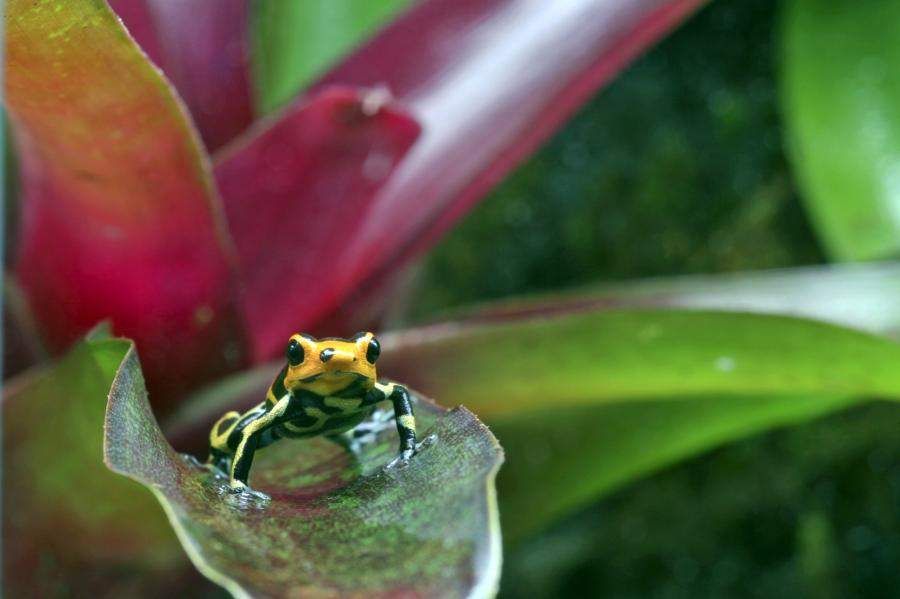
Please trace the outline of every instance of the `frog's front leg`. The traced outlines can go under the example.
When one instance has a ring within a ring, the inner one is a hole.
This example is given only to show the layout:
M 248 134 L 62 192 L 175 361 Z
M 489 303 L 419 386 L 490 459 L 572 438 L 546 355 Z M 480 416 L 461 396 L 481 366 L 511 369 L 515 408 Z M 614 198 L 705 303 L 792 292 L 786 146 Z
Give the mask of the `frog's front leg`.
M 377 383 L 372 391 L 382 396 L 380 400 L 388 399 L 392 402 L 396 419 L 396 425 L 400 439 L 399 458 L 405 461 L 412 457 L 416 451 L 416 424 L 409 393 L 404 386 L 393 383 L 385 384 Z
M 250 470 L 255 453 L 260 445 L 260 440 L 264 432 L 277 423 L 279 418 L 284 414 L 292 397 L 286 396 L 275 404 L 272 408 L 246 424 L 240 431 L 240 438 L 232 460 L 229 484 L 234 491 L 242 491 L 247 489 Z

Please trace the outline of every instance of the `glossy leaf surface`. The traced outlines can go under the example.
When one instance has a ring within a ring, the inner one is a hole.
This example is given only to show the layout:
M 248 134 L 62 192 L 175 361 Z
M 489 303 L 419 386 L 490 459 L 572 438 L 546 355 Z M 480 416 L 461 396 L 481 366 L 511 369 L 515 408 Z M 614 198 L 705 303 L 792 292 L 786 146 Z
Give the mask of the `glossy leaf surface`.
M 4 592 L 14 596 L 55 596 L 63 587 L 76 594 L 107 593 L 112 583 L 125 585 L 144 568 L 169 575 L 184 564 L 180 549 L 152 495 L 137 485 L 111 473 L 102 465 L 103 423 L 107 392 L 117 369 L 130 344 L 122 340 L 105 338 L 100 332 L 90 339 L 80 342 L 54 365 L 37 371 L 6 383 L 3 399 Z
M 553 408 L 603 401 L 624 401 L 678 395 L 738 393 L 757 394 L 795 393 L 862 394 L 872 396 L 893 395 L 900 387 L 900 371 L 892 365 L 900 358 L 900 345 L 888 339 L 817 322 L 778 316 L 720 312 L 645 310 L 610 310 L 528 319 L 478 327 L 413 330 L 393 338 L 384 338 L 385 355 L 380 370 L 415 387 L 443 393 L 451 403 L 464 403 L 486 419 L 521 410 L 547 408 L 547 393 L 551 394 Z
M 186 383 L 238 364 L 241 349 L 234 338 L 240 328 L 233 317 L 227 241 L 203 150 L 175 94 L 132 41 L 105 3 L 83 0 L 52 3 L 16 0 L 6 3 L 6 104 L 14 127 L 20 161 L 23 196 L 15 271 L 49 342 L 57 348 L 65 346 L 99 321 L 111 317 L 116 332 L 136 338 L 157 391 L 182 389 Z
M 267 113 L 287 103 L 306 85 L 350 49 L 370 35 L 374 29 L 380 26 L 409 4 L 410 0 L 330 0 L 326 2 L 297 2 L 293 0 L 269 0 L 265 2 L 257 2 L 252 5 L 253 64 L 256 98 L 262 114 Z
M 707 276 L 690 276 L 650 279 L 625 283 L 600 285 L 590 288 L 504 300 L 454 312 L 450 315 L 455 322 L 486 323 L 583 311 L 623 308 L 682 308 L 752 312 L 810 318 L 873 333 L 896 337 L 900 332 L 900 262 L 884 262 L 871 264 L 848 264 Z
M 420 399 L 415 404 L 420 434 L 437 438 L 404 468 L 383 469 L 396 453 L 397 437 L 390 415 L 375 439 L 353 454 L 325 440 L 281 442 L 258 452 L 250 484 L 271 496 L 271 501 L 241 499 L 227 493 L 227 480 L 188 462 L 168 445 L 150 411 L 136 354 L 128 353 L 111 389 L 106 422 L 105 459 L 110 468 L 146 484 L 158 496 L 190 557 L 201 572 L 236 595 L 275 596 L 309 595 L 376 596 L 417 595 L 486 596 L 495 588 L 499 574 L 499 533 L 494 502 L 493 480 L 503 454 L 490 432 L 464 409 L 446 411 Z
M 786 121 L 791 138 L 792 159 L 805 191 L 804 198 L 821 238 L 833 256 L 844 261 L 896 257 L 900 251 L 900 194 L 896 166 L 900 153 L 900 87 L 894 74 L 900 67 L 900 48 L 895 41 L 900 33 L 900 1 L 856 2 L 849 0 L 792 0 L 786 3 L 783 16 L 784 58 L 783 81 Z
M 299 298 L 295 318 L 289 323 L 270 312 L 254 312 L 250 327 L 258 357 L 273 357 L 291 331 L 315 325 L 304 305 L 352 314 L 366 307 L 380 286 L 389 285 L 402 261 L 432 244 L 438 236 L 487 192 L 508 170 L 537 146 L 585 100 L 646 47 L 678 23 L 700 3 L 696 0 L 626 0 L 612 3 L 599 0 L 580 0 L 562 3 L 539 3 L 522 0 L 430 0 L 417 4 L 312 87 L 309 98 L 334 85 L 388 90 L 421 127 L 421 135 L 392 171 L 376 186 L 364 205 L 365 217 L 350 235 L 346 227 L 328 260 L 316 268 L 328 270 L 328 285 L 306 284 L 300 280 L 282 281 L 281 293 Z M 292 207 L 309 205 L 311 197 L 341 197 L 343 187 L 354 184 L 365 173 L 341 171 L 342 178 L 317 172 L 321 185 L 293 195 Z M 286 259 L 304 263 L 307 246 L 279 247 Z M 330 333 L 353 333 L 349 324 L 332 320 Z M 245 185 L 240 195 L 250 196 L 268 192 Z M 340 208 L 341 217 L 356 219 L 357 211 Z M 221 185 L 226 202 L 231 204 L 231 186 Z M 302 287 L 302 294 L 283 285 Z M 234 231 L 239 244 L 243 233 Z M 310 271 L 315 281 L 323 278 Z
M 249 71 L 248 0 L 177 0 L 114 0 L 109 3 L 122 19 L 132 35 L 173 84 L 186 104 L 208 148 L 215 151 L 249 126 L 253 119 L 253 105 Z
M 594 310 L 415 330 L 384 338 L 383 372 L 466 405 L 492 425 L 508 450 L 509 467 L 500 478 L 501 510 L 506 537 L 514 541 L 624 483 L 680 459 L 722 443 L 776 426 L 802 421 L 874 397 L 900 398 L 900 376 L 895 366 L 900 356 L 900 345 L 888 339 L 812 321 L 757 314 L 646 310 L 642 311 Z

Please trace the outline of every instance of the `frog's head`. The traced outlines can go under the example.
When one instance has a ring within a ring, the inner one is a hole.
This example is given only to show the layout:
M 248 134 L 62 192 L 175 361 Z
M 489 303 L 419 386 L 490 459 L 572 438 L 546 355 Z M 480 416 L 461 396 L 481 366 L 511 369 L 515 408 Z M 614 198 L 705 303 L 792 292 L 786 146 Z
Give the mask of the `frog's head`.
M 375 363 L 380 353 L 380 345 L 371 332 L 356 334 L 350 339 L 327 338 L 319 340 L 307 334 L 295 334 L 290 337 L 286 350 L 288 363 L 284 384 L 290 390 L 305 389 L 325 395 L 339 391 L 355 384 L 366 390 L 371 388 L 377 380 Z

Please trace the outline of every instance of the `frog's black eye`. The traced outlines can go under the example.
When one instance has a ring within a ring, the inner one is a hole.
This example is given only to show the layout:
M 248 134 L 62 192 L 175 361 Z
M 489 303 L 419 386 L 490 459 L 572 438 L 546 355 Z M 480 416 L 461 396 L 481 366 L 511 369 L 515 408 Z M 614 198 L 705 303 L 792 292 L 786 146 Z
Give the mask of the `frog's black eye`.
M 381 350 L 379 342 L 373 336 L 369 342 L 366 354 L 366 358 L 370 363 L 374 364 L 378 358 Z
M 305 353 L 303 346 L 295 339 L 291 339 L 287 347 L 286 352 L 287 360 L 291 366 L 296 366 L 300 364 L 304 361 Z

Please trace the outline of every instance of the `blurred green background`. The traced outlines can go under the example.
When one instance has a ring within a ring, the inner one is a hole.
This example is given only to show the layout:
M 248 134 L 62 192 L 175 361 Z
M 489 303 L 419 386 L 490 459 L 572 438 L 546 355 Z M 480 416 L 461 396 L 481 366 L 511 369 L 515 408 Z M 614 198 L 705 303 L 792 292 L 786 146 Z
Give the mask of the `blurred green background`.
M 782 57 L 779 1 L 731 0 L 712 3 L 623 73 L 532 159 L 522 166 L 452 232 L 422 265 L 410 312 L 412 321 L 431 319 L 464 304 L 510 295 L 662 275 L 727 272 L 825 263 L 826 251 L 818 242 L 787 159 L 779 79 Z M 631 597 L 884 597 L 900 585 L 900 418 L 895 406 L 874 405 L 720 448 L 631 485 L 505 555 L 502 597 L 586 596 Z

